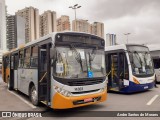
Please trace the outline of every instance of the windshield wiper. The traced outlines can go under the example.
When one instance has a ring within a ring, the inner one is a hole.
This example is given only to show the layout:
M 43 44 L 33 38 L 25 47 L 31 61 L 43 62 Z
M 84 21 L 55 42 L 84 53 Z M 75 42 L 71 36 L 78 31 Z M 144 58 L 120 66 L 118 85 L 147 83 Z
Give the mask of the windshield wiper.
M 89 63 L 91 69 L 91 61 L 93 61 L 96 55 L 96 52 L 98 52 L 94 49 L 93 48 L 91 53 L 89 52 L 88 51 L 89 59 Z
M 138 53 L 136 52 L 138 51 L 134 51 L 134 53 L 135 55 L 141 66 L 142 68 L 142 62 L 140 57 Z M 135 53 L 136 53 L 137 54 L 135 54 Z
M 82 61 L 81 56 L 80 54 L 74 46 L 72 43 L 71 45 L 70 45 L 73 50 L 73 51 L 75 54 L 76 55 L 75 58 L 76 59 L 79 64 L 80 62 L 81 70 L 83 71 Z
M 93 61 L 96 55 L 97 50 L 93 49 L 91 53 L 89 53 L 89 60 L 92 61 Z

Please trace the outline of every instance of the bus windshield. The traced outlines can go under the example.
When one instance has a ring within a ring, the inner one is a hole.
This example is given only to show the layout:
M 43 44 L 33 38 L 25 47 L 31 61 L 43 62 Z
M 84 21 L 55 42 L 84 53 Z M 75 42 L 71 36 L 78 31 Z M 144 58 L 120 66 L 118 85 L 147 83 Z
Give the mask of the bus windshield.
M 56 47 L 56 58 L 54 61 L 54 66 L 53 75 L 57 77 L 64 78 L 72 79 L 81 78 L 86 78 L 99 77 L 103 77 L 105 76 L 104 51 L 100 49 L 99 50 L 91 48 L 91 49 L 88 48 L 86 49 L 74 47 L 72 44 L 71 47 Z
M 131 64 L 133 73 L 133 75 L 138 76 L 144 76 L 153 75 L 154 73 L 153 66 L 151 58 L 149 51 L 147 47 L 139 46 L 129 46 L 128 48 L 130 59 Z

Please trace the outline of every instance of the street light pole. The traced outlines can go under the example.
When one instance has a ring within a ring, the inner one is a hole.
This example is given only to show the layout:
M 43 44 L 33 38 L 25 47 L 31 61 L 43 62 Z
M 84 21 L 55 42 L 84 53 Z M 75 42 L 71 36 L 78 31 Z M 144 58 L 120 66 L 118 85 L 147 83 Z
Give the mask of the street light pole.
M 74 9 L 75 13 L 75 21 L 77 19 L 76 14 L 76 9 Z
M 128 43 L 128 36 L 132 33 L 124 33 L 126 34 L 123 34 L 127 36 L 127 45 Z
M 76 11 L 79 7 L 80 8 L 82 7 L 77 4 L 76 4 L 72 6 L 69 6 L 69 8 L 73 9 L 75 13 L 75 31 L 76 29 L 77 25 L 76 27 L 76 22 L 77 18 Z

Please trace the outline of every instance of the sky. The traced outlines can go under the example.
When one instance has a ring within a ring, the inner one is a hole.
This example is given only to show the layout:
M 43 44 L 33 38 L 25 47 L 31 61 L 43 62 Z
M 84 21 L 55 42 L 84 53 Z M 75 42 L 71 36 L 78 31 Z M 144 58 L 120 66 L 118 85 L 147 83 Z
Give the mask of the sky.
M 41 15 L 44 11 L 49 10 L 56 11 L 57 13 L 57 17 L 60 17 L 62 15 L 66 15 L 70 16 L 70 20 L 74 20 L 74 12 L 71 8 L 70 10 L 69 7 L 75 4 L 78 4 L 82 6 L 80 9 L 77 9 L 77 18 L 79 19 L 83 19 L 87 20 L 91 23 L 95 21 L 104 23 L 105 30 L 105 34 L 109 33 L 118 35 L 117 36 L 117 43 L 121 44 L 126 43 L 127 43 L 127 36 L 123 35 L 126 33 L 131 33 L 128 37 L 128 42 L 131 43 L 136 43 L 149 45 L 152 44 L 156 44 L 160 43 L 160 0 L 6 0 L 6 2 L 8 14 L 15 14 L 16 11 L 22 9 L 26 7 L 32 6 L 39 9 Z

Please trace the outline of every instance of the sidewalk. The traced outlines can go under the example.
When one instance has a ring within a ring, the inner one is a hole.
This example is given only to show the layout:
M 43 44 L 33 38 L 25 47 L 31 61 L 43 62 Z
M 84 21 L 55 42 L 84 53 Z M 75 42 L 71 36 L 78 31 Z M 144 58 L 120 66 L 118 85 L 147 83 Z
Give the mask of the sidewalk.
M 22 111 L 31 110 L 31 107 L 30 107 L 23 102 L 24 101 L 19 100 L 19 98 L 18 98 L 12 94 L 8 91 L 6 83 L 1 82 L 0 85 L 0 111 L 9 111 L 7 110 L 12 111 L 16 111 L 14 110 L 18 111 Z

